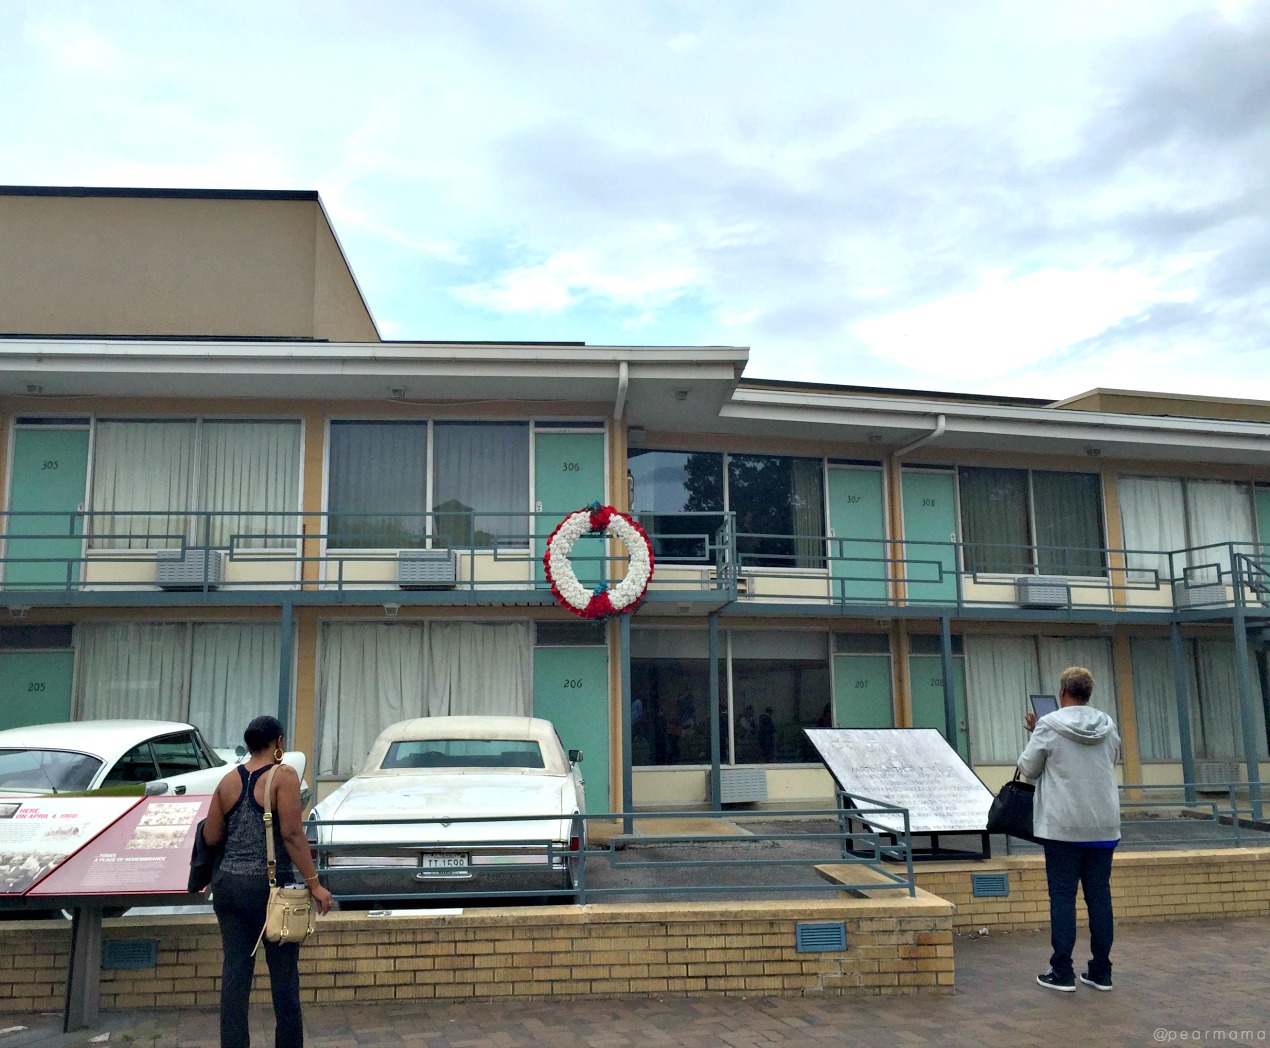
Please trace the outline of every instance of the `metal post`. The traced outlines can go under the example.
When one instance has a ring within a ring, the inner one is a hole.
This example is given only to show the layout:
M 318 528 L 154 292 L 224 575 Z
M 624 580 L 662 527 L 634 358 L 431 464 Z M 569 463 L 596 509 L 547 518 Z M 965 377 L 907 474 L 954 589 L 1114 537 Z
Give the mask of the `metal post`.
M 958 752 L 959 731 L 955 698 L 954 673 L 950 620 L 949 616 L 941 616 L 939 620 L 940 630 L 940 644 L 941 666 L 946 734 L 946 741 Z
M 708 618 L 708 643 L 711 749 L 710 788 L 712 807 L 715 812 L 721 812 L 721 737 L 719 709 L 718 636 L 717 611 L 710 611 Z
M 1257 732 L 1253 701 L 1253 681 L 1251 673 L 1250 654 L 1247 633 L 1246 613 L 1241 601 L 1235 606 L 1233 623 L 1236 654 L 1243 744 L 1247 773 L 1252 817 L 1257 820 L 1262 819 L 1262 800 Z
M 292 673 L 293 601 L 285 600 L 281 604 L 278 708 L 277 717 L 283 728 L 284 734 L 289 734 L 289 716 L 291 708 Z M 292 740 L 293 746 L 297 740 Z
M 1171 650 L 1176 708 L 1178 720 L 1180 753 L 1185 791 L 1185 799 L 1188 804 L 1196 803 L 1193 743 L 1190 716 L 1188 674 L 1189 669 L 1180 622 L 1174 621 L 1170 628 Z
M 620 615 L 619 620 L 619 654 L 621 689 L 622 754 L 622 810 L 625 816 L 623 820 L 623 832 L 630 835 L 633 831 L 633 803 L 631 700 L 630 615 Z
M 63 1014 L 63 1031 L 68 1033 L 96 1026 L 99 1017 L 100 977 L 102 954 L 102 909 L 98 906 L 88 907 L 80 906 L 73 909 L 71 936 L 71 950 Z

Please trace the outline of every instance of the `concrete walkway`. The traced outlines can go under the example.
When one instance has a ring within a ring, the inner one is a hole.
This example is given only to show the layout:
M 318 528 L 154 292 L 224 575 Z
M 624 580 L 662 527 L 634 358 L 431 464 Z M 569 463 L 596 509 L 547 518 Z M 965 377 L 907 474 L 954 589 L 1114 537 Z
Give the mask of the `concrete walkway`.
M 957 993 L 945 998 L 669 998 L 535 1002 L 395 1003 L 378 1006 L 308 1006 L 305 1015 L 309 1048 L 360 1048 L 366 1046 L 437 1048 L 617 1048 L 807 1046 L 1020 1048 L 1039 1046 L 1128 1048 L 1160 1044 L 1258 1044 L 1270 1042 L 1270 919 L 1127 925 L 1119 929 L 1115 951 L 1115 991 L 1103 994 L 1081 985 L 1073 995 L 1040 989 L 1033 978 L 1045 968 L 1049 950 L 1046 933 L 1022 933 L 957 939 Z M 105 1013 L 100 1029 L 62 1036 L 59 1016 L 0 1016 L 0 1048 L 62 1048 L 93 1044 L 139 1048 L 217 1048 L 217 1014 L 208 1010 Z M 252 1013 L 257 1046 L 272 1046 L 272 1015 L 267 1009 Z

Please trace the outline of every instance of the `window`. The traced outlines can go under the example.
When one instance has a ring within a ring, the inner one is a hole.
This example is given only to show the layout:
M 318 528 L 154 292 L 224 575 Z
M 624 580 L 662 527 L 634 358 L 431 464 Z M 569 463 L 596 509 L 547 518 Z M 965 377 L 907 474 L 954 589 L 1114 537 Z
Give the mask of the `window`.
M 824 564 L 824 519 L 823 464 L 819 459 L 750 455 L 729 456 L 728 483 L 729 508 L 736 513 L 737 548 L 742 564 L 783 568 L 822 568 Z
M 724 495 L 723 454 L 711 452 L 687 452 L 632 449 L 627 458 L 632 487 L 632 507 L 653 543 L 655 559 L 669 561 L 695 561 L 714 564 L 715 538 L 723 523 Z
M 524 547 L 528 541 L 529 465 L 529 428 L 527 423 L 423 422 L 334 422 L 330 425 L 329 510 L 329 545 L 338 548 L 420 548 L 430 540 L 437 547 L 463 548 Z
M 722 763 L 798 763 L 818 760 L 802 729 L 825 725 L 831 702 L 828 635 L 818 631 L 720 631 L 719 706 Z M 637 766 L 710 765 L 711 761 L 708 639 L 705 630 L 637 629 L 632 631 L 632 762 Z
M 967 572 L 1016 574 L 1033 573 L 1066 576 L 1104 576 L 1106 571 L 1099 476 L 1095 474 L 962 466 L 958 471 L 960 503 L 966 567 Z
M 972 752 L 977 763 L 1015 763 L 1028 738 L 1021 722 L 1028 709 L 1028 695 L 1035 693 L 1057 693 L 1059 678 L 1064 669 L 1076 665 L 1088 667 L 1097 683 L 1089 705 L 1115 714 L 1117 706 L 1110 639 L 1103 637 L 995 637 L 971 635 L 964 638 Z
M 86 623 L 75 627 L 78 664 L 76 679 L 76 708 L 81 719 L 144 718 L 194 723 L 213 747 L 232 748 L 241 743 L 244 727 L 259 713 L 277 710 L 280 661 L 280 631 L 276 624 L 200 623 Z
M 714 563 L 715 537 L 723 522 L 722 513 L 730 509 L 735 515 L 738 551 L 744 564 L 780 568 L 824 568 L 825 558 L 824 466 L 821 459 L 774 456 L 632 449 L 628 456 L 634 510 L 654 541 L 654 556 L 664 561 Z
M 416 717 L 471 714 L 529 716 L 532 706 L 532 653 L 529 622 L 490 623 L 437 621 L 425 623 L 328 623 L 323 627 L 319 671 L 319 728 L 318 775 L 349 776 L 360 769 L 380 731 L 394 723 Z
M 1194 756 L 1206 759 L 1243 759 L 1244 753 L 1235 643 L 1215 638 L 1184 640 L 1183 654 L 1188 706 Z M 1180 760 L 1181 752 L 1171 644 L 1166 638 L 1134 638 L 1131 642 L 1135 707 L 1137 712 L 1140 752 L 1143 760 Z M 1254 697 L 1255 747 L 1262 760 L 1267 757 L 1267 738 L 1263 698 L 1259 692 Z
M 1118 484 L 1127 563 L 1131 581 L 1155 585 L 1161 580 L 1182 579 L 1188 567 L 1198 569 L 1189 579 L 1196 583 L 1227 581 L 1231 568 L 1231 544 L 1250 544 L 1256 540 L 1253 523 L 1253 490 L 1250 484 L 1225 481 L 1151 477 L 1123 477 Z M 1242 552 L 1251 552 L 1251 545 L 1245 545 Z
M 97 549 L 142 549 L 175 548 L 183 543 L 249 549 L 294 547 L 297 543 L 300 464 L 300 423 L 295 421 L 238 421 L 202 420 L 131 421 L 102 420 L 95 427 L 92 492 L 91 545 Z

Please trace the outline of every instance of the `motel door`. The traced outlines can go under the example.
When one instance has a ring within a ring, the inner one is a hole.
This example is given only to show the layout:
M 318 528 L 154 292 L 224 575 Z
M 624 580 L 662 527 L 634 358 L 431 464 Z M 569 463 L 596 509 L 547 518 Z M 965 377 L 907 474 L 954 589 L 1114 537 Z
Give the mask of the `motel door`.
M 74 663 L 74 653 L 70 651 L 15 651 L 0 653 L 0 730 L 70 720 Z
M 902 491 L 904 538 L 904 564 L 908 602 L 913 604 L 952 605 L 957 601 L 955 475 L 952 471 L 904 470 L 902 476 Z
M 605 502 L 605 438 L 603 432 L 586 432 L 536 431 L 535 436 L 535 535 L 535 578 L 541 582 L 546 576 L 542 562 L 546 539 L 565 516 L 596 501 Z M 583 536 L 575 546 L 571 561 L 580 581 L 589 588 L 594 587 L 604 575 L 603 557 L 608 546 L 602 539 Z
M 581 766 L 584 781 L 588 810 L 594 813 L 609 812 L 609 681 L 607 648 L 602 646 L 535 647 L 533 670 L 534 674 L 533 715 L 553 722 L 566 750 L 579 748 L 585 757 Z
M 83 521 L 80 515 L 85 499 L 89 436 L 87 428 L 20 427 L 15 427 L 9 508 L 16 514 L 38 513 L 38 516 L 11 516 L 7 530 L 5 584 L 8 589 L 62 587 L 79 582 L 83 540 Z
M 839 466 L 828 469 L 828 482 L 831 542 L 829 548 L 834 600 L 855 603 L 885 603 L 887 598 L 882 474 L 880 470 Z

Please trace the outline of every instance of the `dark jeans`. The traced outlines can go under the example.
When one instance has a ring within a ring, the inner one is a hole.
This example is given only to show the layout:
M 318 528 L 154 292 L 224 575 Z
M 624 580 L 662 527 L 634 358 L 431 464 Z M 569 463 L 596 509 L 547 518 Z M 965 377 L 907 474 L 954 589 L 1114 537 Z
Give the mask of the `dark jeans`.
M 251 876 L 217 873 L 212 885 L 214 907 L 221 933 L 224 953 L 222 977 L 220 1018 L 221 1048 L 251 1048 L 248 1020 L 249 1000 L 255 964 L 252 954 L 264 923 L 269 887 L 265 875 Z M 299 992 L 298 943 L 274 944 L 266 940 L 261 943 L 268 964 L 276 1028 L 275 1038 L 276 1048 L 302 1048 L 303 1034 Z
M 1072 956 L 1076 937 L 1076 894 L 1078 884 L 1082 887 L 1089 918 L 1091 958 L 1088 969 L 1089 976 L 1096 981 L 1111 980 L 1111 962 L 1109 956 L 1113 941 L 1113 918 L 1110 879 L 1114 849 L 1086 847 L 1066 842 L 1043 840 L 1050 905 L 1052 954 L 1050 964 L 1055 976 L 1064 980 L 1074 977 Z

